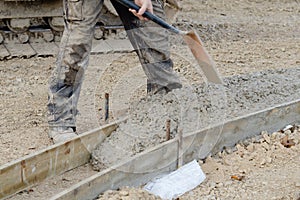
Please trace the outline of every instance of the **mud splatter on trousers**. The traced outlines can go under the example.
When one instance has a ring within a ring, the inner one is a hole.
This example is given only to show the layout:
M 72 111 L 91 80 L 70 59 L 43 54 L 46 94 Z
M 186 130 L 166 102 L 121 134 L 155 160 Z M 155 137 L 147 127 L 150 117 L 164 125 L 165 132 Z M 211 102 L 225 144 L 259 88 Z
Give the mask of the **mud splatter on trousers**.
M 61 40 L 60 49 L 57 57 L 56 66 L 49 80 L 49 91 L 47 109 L 48 107 L 48 120 L 49 126 L 55 126 L 76 127 L 77 105 L 80 93 L 81 86 L 84 78 L 84 74 L 89 62 L 89 58 L 95 26 L 103 4 L 103 0 L 77 0 L 79 1 L 63 0 L 64 7 L 65 27 L 63 35 Z M 139 20 L 129 12 L 127 8 L 115 1 L 111 0 L 123 23 L 129 38 L 139 58 L 151 89 L 151 85 L 172 89 L 181 87 L 180 80 L 173 70 L 173 64 L 170 55 L 168 37 L 167 31 L 159 27 L 151 21 L 144 22 Z M 152 0 L 154 13 L 162 18 L 165 18 L 165 13 L 163 7 L 163 2 L 159 0 Z

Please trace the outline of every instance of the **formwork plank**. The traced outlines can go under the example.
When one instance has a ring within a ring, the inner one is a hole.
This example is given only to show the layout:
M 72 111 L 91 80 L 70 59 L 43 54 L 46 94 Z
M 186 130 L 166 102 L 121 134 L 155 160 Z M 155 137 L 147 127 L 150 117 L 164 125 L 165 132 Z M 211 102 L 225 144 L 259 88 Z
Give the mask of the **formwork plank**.
M 247 115 L 243 117 L 237 118 L 229 123 L 225 123 L 222 127 L 222 133 L 220 138 L 212 150 L 212 153 L 216 153 L 224 147 L 229 147 L 235 145 L 239 141 L 258 135 L 263 131 L 267 131 L 270 133 L 283 129 L 287 125 L 295 124 L 300 123 L 300 99 L 299 99 L 292 102 L 286 103 L 279 106 L 268 109 L 262 110 L 258 112 Z
M 63 173 L 69 170 L 73 169 L 86 163 L 89 161 L 91 151 L 118 127 L 119 123 L 124 120 L 120 120 L 91 131 L 83 134 L 75 138 L 68 141 L 51 146 L 45 149 L 6 164 L 0 167 L 0 199 L 6 197 L 53 176 Z
M 5 58 L 11 55 L 9 54 L 11 53 L 9 53 L 4 45 L 0 45 L 0 60 Z
M 29 45 L 31 44 L 24 44 L 16 43 L 10 42 L 12 43 L 8 43 L 4 44 L 8 51 L 9 51 L 10 55 L 10 57 L 26 57 L 28 58 L 33 56 L 37 54 L 36 53 L 34 49 Z
M 167 172 L 170 172 L 176 169 L 177 159 L 182 156 L 184 163 L 190 162 L 195 159 L 201 159 L 205 157 L 210 153 L 216 153 L 226 146 L 233 146 L 238 142 L 251 136 L 257 135 L 264 131 L 272 132 L 281 129 L 288 124 L 300 123 L 300 99 L 295 101 L 274 107 L 244 116 L 236 118 L 216 126 L 201 130 L 183 136 L 182 154 L 178 155 L 178 137 L 172 140 L 166 142 L 135 156 L 124 162 L 96 174 L 86 179 L 66 190 L 52 197 L 51 200 L 68 200 L 75 199 L 79 200 L 94 199 L 101 193 L 109 189 L 117 189 L 123 186 L 136 186 L 147 183 L 150 179 Z M 216 140 L 212 145 L 202 145 L 206 142 Z
M 36 51 L 38 57 L 39 56 L 53 56 L 57 55 L 58 51 L 58 47 L 57 44 L 56 44 L 52 42 L 53 43 L 32 43 L 30 44 L 35 51 Z
M 211 154 L 215 154 L 222 150 L 225 147 L 231 147 L 238 143 L 238 142 L 257 135 L 261 134 L 262 131 L 267 131 L 271 133 L 280 130 L 289 124 L 295 124 L 300 123 L 300 98 L 298 100 L 267 109 L 263 110 L 240 117 L 231 120 L 214 126 L 214 127 L 190 134 L 185 136 L 185 139 L 190 138 L 189 142 L 186 141 L 184 145 L 187 145 L 184 150 L 184 162 L 188 162 L 196 158 L 201 159 L 207 158 L 206 157 Z
M 154 177 L 159 175 L 163 173 L 167 173 L 176 169 L 177 167 L 177 141 L 169 141 L 163 144 L 157 146 L 136 156 L 131 158 L 127 161 L 114 166 L 96 174 L 79 183 L 57 195 L 49 199 L 54 200 L 59 199 L 61 200 L 74 199 L 81 200 L 79 199 L 90 200 L 95 199 L 100 193 L 110 189 L 115 189 L 119 188 L 123 186 L 135 186 L 143 184 L 149 181 Z

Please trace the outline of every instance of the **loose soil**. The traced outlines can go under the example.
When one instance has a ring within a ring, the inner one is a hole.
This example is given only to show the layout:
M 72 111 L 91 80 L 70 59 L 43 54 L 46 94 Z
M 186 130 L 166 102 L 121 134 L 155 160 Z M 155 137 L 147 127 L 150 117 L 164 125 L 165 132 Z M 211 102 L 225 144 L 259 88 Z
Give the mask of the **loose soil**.
M 188 30 L 192 28 L 196 29 L 214 60 L 219 71 L 226 80 L 238 81 L 241 85 L 248 86 L 243 88 L 231 88 L 236 95 L 237 103 L 244 99 L 254 101 L 257 94 L 251 90 L 247 93 L 244 88 L 260 88 L 273 90 L 273 84 L 283 84 L 285 89 L 281 96 L 274 96 L 279 103 L 300 92 L 295 80 L 299 77 L 300 59 L 300 3 L 295 0 L 244 1 L 240 0 L 234 1 L 205 1 L 181 0 L 182 8 L 178 15 L 174 24 L 183 29 Z M 235 152 L 220 153 L 218 157 L 209 158 L 199 163 L 207 175 L 207 180 L 196 189 L 179 198 L 182 199 L 296 199 L 300 197 L 300 191 L 299 131 L 285 132 L 297 144 L 289 149 L 284 147 L 279 143 L 283 133 L 276 133 L 269 135 L 270 139 L 262 139 L 246 145 L 240 144 Z M 47 95 L 47 80 L 54 66 L 55 58 L 51 57 L 45 58 L 34 57 L 29 59 L 16 59 L 0 62 L 0 109 L 1 113 L 0 128 L 0 165 L 51 145 L 51 141 L 47 137 L 46 109 Z M 132 102 L 137 104 L 141 98 L 145 98 L 145 78 L 142 72 L 134 69 L 141 69 L 134 54 L 109 54 L 105 55 L 91 56 L 90 66 L 87 72 L 79 104 L 78 129 L 80 133 L 103 124 L 103 98 L 104 92 L 111 92 L 112 113 L 110 121 L 124 114 L 126 110 Z M 176 65 L 175 69 L 187 80 L 188 85 L 192 85 L 196 82 L 206 83 L 204 77 L 199 75 L 195 63 L 187 48 L 178 36 L 172 35 L 172 54 Z M 51 185 L 60 185 L 56 187 L 42 184 L 27 192 L 13 196 L 11 199 L 46 199 L 64 188 L 64 184 L 69 184 L 77 181 L 92 173 L 88 166 L 81 170 L 89 172 L 76 178 L 71 176 L 67 179 L 60 177 L 53 181 Z M 104 193 L 113 199 L 136 199 L 143 198 L 148 199 L 148 195 L 143 191 L 128 188 L 120 191 L 111 191 Z M 273 70 L 277 71 L 279 76 L 284 77 L 285 73 L 294 70 L 295 79 L 290 79 L 291 75 L 287 75 L 287 80 L 279 79 L 278 83 L 259 80 L 260 85 L 251 85 L 246 83 L 255 83 L 248 79 L 254 76 L 248 74 L 253 72 L 264 79 Z M 124 98 L 120 99 L 120 88 L 128 77 L 132 77 L 135 84 L 129 88 L 134 92 Z M 241 181 L 232 179 L 231 176 L 240 176 L 244 177 Z M 237 111 L 232 107 L 227 107 L 228 113 Z M 132 69 L 133 74 L 125 73 L 126 69 Z M 263 101 L 269 102 L 267 93 Z M 251 107 L 251 104 L 243 104 L 244 107 Z M 135 80 L 140 83 L 138 88 Z

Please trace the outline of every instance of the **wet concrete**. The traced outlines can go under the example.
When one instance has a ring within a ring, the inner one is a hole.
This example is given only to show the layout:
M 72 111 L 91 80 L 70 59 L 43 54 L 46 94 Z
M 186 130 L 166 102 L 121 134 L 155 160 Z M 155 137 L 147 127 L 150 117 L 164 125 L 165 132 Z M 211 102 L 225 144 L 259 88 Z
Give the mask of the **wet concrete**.
M 117 163 L 136 154 L 165 141 L 166 141 L 166 120 L 171 119 L 171 138 L 175 137 L 179 130 L 182 130 L 184 135 L 198 130 L 222 123 L 232 118 L 244 115 L 300 98 L 300 67 L 298 68 L 272 70 L 268 70 L 245 75 L 238 75 L 230 77 L 224 79 L 225 85 L 208 84 L 190 85 L 178 90 L 174 90 L 166 94 L 159 94 L 142 99 L 131 106 L 128 112 L 129 118 L 127 122 L 120 125 L 119 129 L 102 143 L 96 149 L 92 154 L 92 163 L 95 170 L 100 170 Z

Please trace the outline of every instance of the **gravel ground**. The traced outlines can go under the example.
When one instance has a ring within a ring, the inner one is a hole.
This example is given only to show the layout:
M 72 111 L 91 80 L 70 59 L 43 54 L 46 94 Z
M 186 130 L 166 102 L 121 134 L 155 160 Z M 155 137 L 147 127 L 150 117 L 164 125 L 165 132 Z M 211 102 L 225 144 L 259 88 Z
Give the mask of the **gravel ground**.
M 196 189 L 182 196 L 180 199 L 198 199 L 195 197 L 200 197 L 204 199 L 300 199 L 300 156 L 300 147 L 299 143 L 300 135 L 300 130 L 298 126 L 295 131 L 288 130 L 283 133 L 279 132 L 272 133 L 262 132 L 261 137 L 257 137 L 241 143 L 236 146 L 235 151 L 231 153 L 231 149 L 227 152 L 220 152 L 217 158 L 207 158 L 204 163 L 200 162 L 202 169 L 206 172 L 207 180 Z M 287 144 L 282 141 L 287 137 L 296 145 L 289 148 Z

